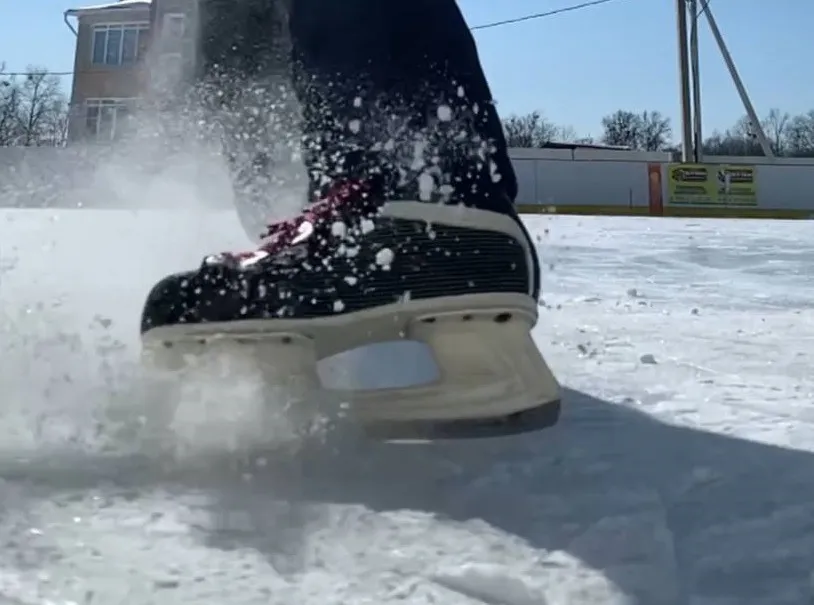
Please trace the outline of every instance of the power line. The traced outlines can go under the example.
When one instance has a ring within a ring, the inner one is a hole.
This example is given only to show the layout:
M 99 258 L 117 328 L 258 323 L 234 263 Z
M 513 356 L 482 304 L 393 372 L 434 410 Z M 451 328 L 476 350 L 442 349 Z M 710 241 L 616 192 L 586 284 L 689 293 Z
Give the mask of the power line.
M 539 13 L 531 14 L 515 18 L 492 22 L 476 26 L 470 28 L 472 31 L 493 28 L 508 25 L 516 24 L 527 21 L 534 20 L 583 9 L 593 7 L 615 1 L 613 0 L 594 0 Z
M 25 77 L 42 75 L 45 76 L 71 76 L 78 72 L 70 71 L 59 71 L 37 70 L 38 71 L 20 72 L 0 72 L 0 78 L 5 76 L 12 77 Z
M 530 14 L 519 17 L 486 23 L 470 27 L 470 31 L 475 31 L 522 23 L 523 22 L 544 18 L 606 4 L 616 0 L 591 0 L 577 4 L 550 10 L 545 12 Z M 30 72 L 23 71 L 21 72 L 0 72 L 0 77 L 4 76 L 15 77 L 26 77 L 43 74 L 51 76 L 64 77 L 76 75 L 79 72 L 73 71 L 40 71 Z

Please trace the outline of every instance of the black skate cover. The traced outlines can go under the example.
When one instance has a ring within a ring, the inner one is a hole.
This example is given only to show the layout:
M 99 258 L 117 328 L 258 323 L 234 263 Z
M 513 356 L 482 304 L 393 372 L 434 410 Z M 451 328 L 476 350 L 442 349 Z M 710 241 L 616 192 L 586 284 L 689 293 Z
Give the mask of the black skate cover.
M 303 243 L 249 264 L 205 263 L 197 270 L 169 275 L 154 286 L 147 297 L 141 320 L 142 335 L 154 329 L 172 326 L 229 323 L 250 320 L 306 320 L 353 313 L 405 301 L 478 294 L 517 294 L 538 297 L 536 255 L 520 226 L 512 233 L 513 218 L 486 211 L 414 202 L 397 202 L 385 205 L 382 212 L 355 225 L 332 225 L 328 236 L 316 234 Z

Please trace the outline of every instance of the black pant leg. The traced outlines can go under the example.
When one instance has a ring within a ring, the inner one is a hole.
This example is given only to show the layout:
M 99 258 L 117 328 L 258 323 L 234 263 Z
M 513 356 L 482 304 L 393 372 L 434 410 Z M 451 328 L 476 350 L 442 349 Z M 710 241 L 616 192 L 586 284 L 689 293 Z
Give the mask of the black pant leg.
M 386 174 L 396 197 L 420 197 L 429 176 L 434 180 L 436 196 L 448 201 L 508 213 L 517 192 L 516 178 L 509 157 L 503 132 L 473 39 L 455 0 L 293 0 L 289 16 L 295 89 L 303 108 L 303 124 L 306 158 L 316 189 L 339 178 L 374 178 Z
M 250 151 L 270 146 L 270 137 L 280 141 L 290 117 L 281 120 L 274 109 L 252 106 L 261 103 L 269 76 L 291 78 L 300 107 L 304 158 L 314 193 L 341 178 L 383 178 L 390 184 L 389 196 L 414 199 L 421 196 L 431 176 L 437 196 L 449 201 L 512 214 L 517 185 L 500 123 L 471 33 L 454 0 L 201 0 L 201 79 L 219 90 L 209 96 L 225 108 L 221 119 L 227 148 Z M 263 173 L 263 159 L 241 168 L 241 174 Z M 249 93 L 254 87 L 263 92 L 255 102 Z M 258 128 L 257 120 L 278 124 L 268 128 Z M 290 57 L 281 51 L 290 43 Z

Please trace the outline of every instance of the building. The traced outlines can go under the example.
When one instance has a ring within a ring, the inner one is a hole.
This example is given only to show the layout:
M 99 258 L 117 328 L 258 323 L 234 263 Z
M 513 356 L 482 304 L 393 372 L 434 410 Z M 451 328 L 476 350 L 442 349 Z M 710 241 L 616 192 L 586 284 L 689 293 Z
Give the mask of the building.
M 194 59 L 190 25 L 195 17 L 196 2 L 192 0 L 121 0 L 111 3 L 72 9 L 65 12 L 65 21 L 75 34 L 77 39 L 70 104 L 69 141 L 110 141 L 121 137 L 127 130 L 130 117 L 138 101 L 149 89 L 177 76 L 186 63 Z

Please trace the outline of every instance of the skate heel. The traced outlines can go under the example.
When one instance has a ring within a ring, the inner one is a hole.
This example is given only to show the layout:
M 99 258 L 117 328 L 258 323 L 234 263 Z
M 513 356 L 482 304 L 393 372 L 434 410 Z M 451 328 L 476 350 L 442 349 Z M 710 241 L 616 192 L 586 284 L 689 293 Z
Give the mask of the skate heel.
M 469 437 L 483 435 L 509 434 L 545 428 L 557 422 L 560 404 L 560 387 L 532 338 L 531 331 L 538 315 L 533 304 L 502 305 L 491 308 L 465 309 L 416 315 L 406 323 L 402 338 L 424 343 L 431 349 L 438 371 L 437 379 L 430 383 L 410 387 L 352 391 L 346 395 L 352 400 L 354 412 L 372 433 L 391 438 L 414 438 L 422 434 L 430 436 Z

